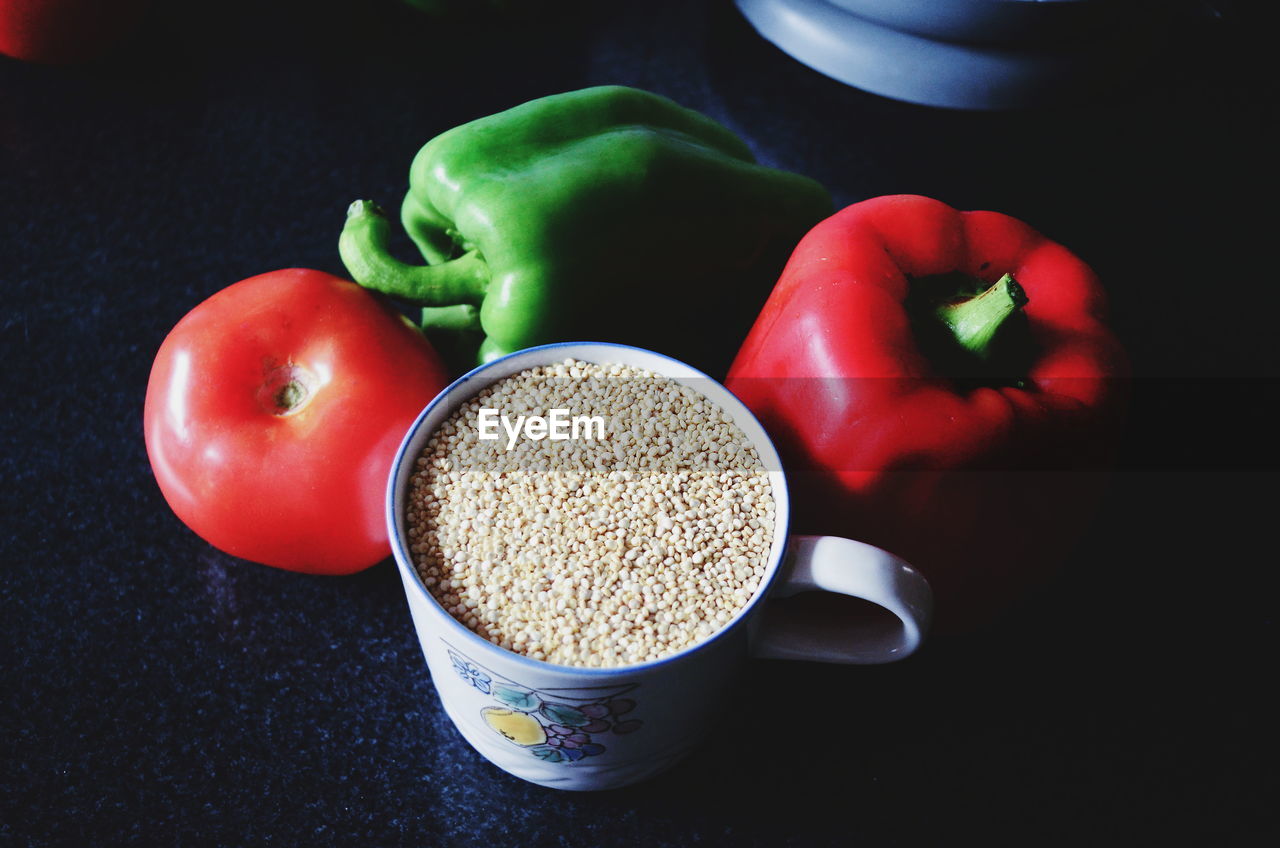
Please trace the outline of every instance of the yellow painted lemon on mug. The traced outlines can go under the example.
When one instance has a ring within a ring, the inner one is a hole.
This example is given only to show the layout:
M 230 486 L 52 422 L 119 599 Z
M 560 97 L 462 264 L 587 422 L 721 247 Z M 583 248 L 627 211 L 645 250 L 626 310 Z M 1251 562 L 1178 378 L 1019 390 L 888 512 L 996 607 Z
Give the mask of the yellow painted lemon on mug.
M 504 708 L 489 707 L 482 710 L 482 715 L 489 726 L 516 744 L 526 747 L 544 744 L 547 739 L 546 732 L 540 723 L 529 714 Z

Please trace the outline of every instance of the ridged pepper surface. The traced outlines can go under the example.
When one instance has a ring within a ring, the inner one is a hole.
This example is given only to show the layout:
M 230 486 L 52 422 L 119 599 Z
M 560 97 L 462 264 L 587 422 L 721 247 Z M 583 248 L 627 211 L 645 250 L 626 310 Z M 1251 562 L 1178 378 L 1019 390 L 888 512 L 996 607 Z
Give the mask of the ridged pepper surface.
M 934 584 L 940 630 L 967 630 L 987 623 L 1061 564 L 1094 510 L 1121 419 L 1128 360 L 1105 321 L 1106 299 L 1095 273 L 1073 253 L 1010 216 L 991 212 L 960 212 L 934 199 L 891 195 L 854 204 L 819 224 L 800 242 L 730 369 L 727 384 L 761 419 L 779 444 L 791 474 L 799 530 L 844 534 L 885 547 L 917 566 Z
M 391 256 L 391 224 L 370 201 L 353 203 L 338 246 L 349 272 L 360 284 L 423 305 L 423 327 L 430 332 L 473 332 L 480 362 L 535 344 L 567 340 L 600 340 L 639 343 L 714 368 L 719 355 L 725 367 L 791 249 L 803 234 L 832 210 L 828 192 L 810 178 L 757 164 L 745 143 L 725 127 L 664 97 L 631 88 L 604 86 L 545 97 L 446 131 L 427 143 L 414 158 L 400 220 L 428 265 L 410 265 Z

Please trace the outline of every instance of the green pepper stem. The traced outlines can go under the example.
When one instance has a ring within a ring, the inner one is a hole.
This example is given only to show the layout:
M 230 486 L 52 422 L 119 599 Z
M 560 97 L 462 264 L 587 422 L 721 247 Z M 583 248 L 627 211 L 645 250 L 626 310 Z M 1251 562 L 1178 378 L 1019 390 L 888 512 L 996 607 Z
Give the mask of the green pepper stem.
M 345 225 L 339 238 L 339 252 L 347 269 L 355 281 L 368 288 L 432 307 L 479 303 L 483 299 L 489 279 L 489 268 L 476 250 L 437 265 L 411 265 L 394 258 L 389 251 L 391 224 L 379 207 L 371 201 L 359 200 L 349 206 Z
M 421 314 L 421 325 L 424 330 L 461 331 L 482 331 L 478 307 L 470 304 L 458 304 L 458 305 L 438 307 L 423 307 Z
M 1009 317 L 1027 304 L 1028 298 L 1025 291 L 1010 274 L 1005 274 L 994 284 L 981 294 L 964 300 L 945 303 L 936 308 L 936 315 L 945 323 L 960 346 L 982 359 L 986 359 L 990 354 L 993 339 Z

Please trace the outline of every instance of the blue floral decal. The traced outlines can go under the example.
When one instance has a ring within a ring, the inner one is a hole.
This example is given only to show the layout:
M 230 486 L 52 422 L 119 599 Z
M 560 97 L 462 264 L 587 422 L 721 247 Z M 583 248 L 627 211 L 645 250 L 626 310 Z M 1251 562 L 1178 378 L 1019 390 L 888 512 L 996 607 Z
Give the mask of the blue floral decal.
M 492 678 L 481 670 L 477 665 L 465 659 L 450 651 L 449 655 L 455 669 L 464 680 L 484 694 L 490 694 Z
M 526 749 L 535 757 L 546 762 L 574 762 L 604 753 L 607 749 L 601 740 L 609 734 L 628 734 L 640 728 L 643 721 L 628 717 L 636 706 L 636 701 L 623 696 L 636 688 L 636 684 L 566 690 L 536 690 L 503 678 L 450 648 L 448 652 L 454 669 L 462 679 L 483 693 L 492 696 L 498 703 L 481 709 L 481 716 L 487 726 L 513 744 Z

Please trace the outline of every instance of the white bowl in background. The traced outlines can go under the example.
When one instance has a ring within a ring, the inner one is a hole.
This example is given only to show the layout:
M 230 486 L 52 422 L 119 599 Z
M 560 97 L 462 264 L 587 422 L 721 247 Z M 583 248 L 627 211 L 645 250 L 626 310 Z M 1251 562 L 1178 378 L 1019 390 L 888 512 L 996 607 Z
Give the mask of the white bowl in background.
M 1150 44 L 1173 16 L 1174 3 L 1166 15 L 1148 12 L 1148 19 L 1137 18 L 1139 6 L 1125 0 L 736 0 L 738 8 L 762 36 L 801 62 L 834 79 L 875 94 L 919 104 L 960 109 L 990 110 L 1028 107 L 1087 93 L 1099 87 L 1115 87 L 1146 61 L 1145 42 Z

